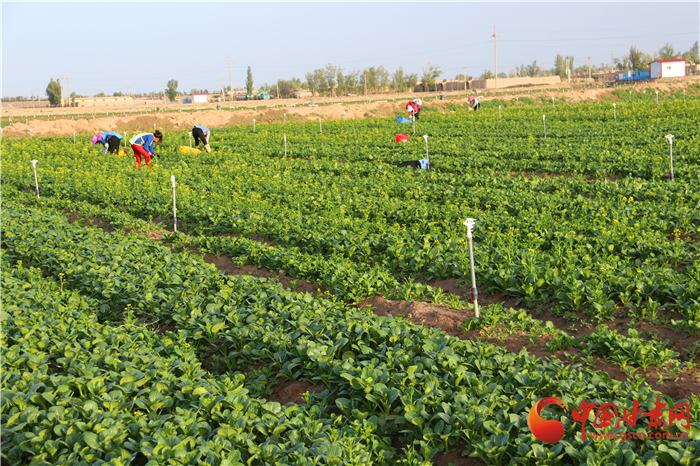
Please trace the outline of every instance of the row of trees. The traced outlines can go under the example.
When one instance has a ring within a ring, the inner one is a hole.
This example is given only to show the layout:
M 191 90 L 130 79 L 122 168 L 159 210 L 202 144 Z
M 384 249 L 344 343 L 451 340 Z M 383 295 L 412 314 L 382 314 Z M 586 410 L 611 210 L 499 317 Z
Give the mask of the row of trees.
M 435 80 L 443 74 L 439 66 L 428 63 L 422 69 L 423 73 L 420 77 L 415 73 L 406 73 L 402 67 L 391 73 L 383 66 L 372 66 L 364 69 L 347 71 L 340 65 L 329 64 L 306 74 L 304 81 L 293 76 L 290 80 L 280 79 L 274 84 L 264 83 L 259 90 L 268 91 L 283 98 L 293 97 L 295 92 L 302 90 L 310 90 L 315 97 L 316 94 L 329 96 L 347 94 L 376 93 L 380 91 L 405 92 L 413 90 L 419 82 L 431 89 L 435 84 Z M 503 72 L 498 74 L 498 78 L 517 77 L 529 77 L 557 75 L 563 79 L 567 79 L 567 69 L 573 74 L 584 74 L 602 69 L 640 70 L 648 67 L 649 63 L 655 59 L 667 59 L 682 58 L 689 62 L 700 63 L 700 55 L 697 40 L 690 49 L 684 53 L 676 52 L 671 44 L 667 43 L 657 51 L 647 54 L 633 45 L 627 54 L 613 60 L 612 64 L 603 64 L 599 67 L 587 64 L 574 68 L 574 56 L 556 55 L 553 68 L 545 70 L 534 61 L 528 65 L 517 66 L 507 74 Z M 60 80 L 51 80 L 46 89 L 46 93 L 52 105 L 62 105 Z M 177 79 L 168 81 L 164 94 L 172 101 L 179 95 Z M 248 66 L 245 87 L 248 94 L 252 94 L 254 89 L 252 69 Z M 491 70 L 485 70 L 478 79 L 491 79 L 496 77 Z M 472 77 L 459 74 L 453 79 L 460 80 L 468 80 Z M 191 93 L 210 93 L 207 89 L 202 90 L 192 89 Z M 72 92 L 70 98 L 83 97 Z M 115 92 L 113 96 L 123 96 L 122 92 Z M 106 96 L 103 92 L 95 97 Z M 225 90 L 231 90 L 229 85 Z

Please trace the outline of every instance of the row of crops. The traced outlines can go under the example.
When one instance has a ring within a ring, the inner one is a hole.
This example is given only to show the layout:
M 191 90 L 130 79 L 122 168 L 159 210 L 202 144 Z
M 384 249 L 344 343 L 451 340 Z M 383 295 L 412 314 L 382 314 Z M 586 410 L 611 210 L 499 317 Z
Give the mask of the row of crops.
M 565 439 L 553 445 L 542 444 L 527 428 L 527 411 L 542 397 L 557 396 L 573 410 L 585 401 L 652 410 L 659 394 L 644 386 L 614 381 L 604 374 L 456 338 L 398 319 L 379 317 L 349 305 L 371 296 L 441 302 L 457 308 L 470 306 L 426 284 L 429 280 L 469 277 L 464 218 L 476 217 L 475 242 L 477 281 L 491 292 L 517 297 L 535 308 L 547 302 L 561 315 L 584 310 L 593 322 L 603 322 L 620 313 L 675 329 L 681 336 L 700 334 L 699 167 L 698 98 L 642 102 L 618 104 L 615 118 L 607 104 L 558 105 L 547 113 L 547 138 L 543 135 L 541 107 L 484 108 L 478 114 L 457 108 L 446 114 L 427 107 L 417 131 L 428 136 L 430 172 L 397 169 L 393 164 L 425 157 L 426 142 L 419 136 L 399 145 L 393 135 L 410 127 L 388 119 L 324 122 L 322 135 L 316 123 L 272 124 L 214 130 L 213 153 L 190 157 L 175 150 L 187 141 L 187 132 L 168 133 L 152 170 L 134 171 L 132 158 L 104 156 L 90 145 L 60 137 L 2 141 L 3 167 L 2 455 L 11 464 L 196 464 L 425 464 L 438 452 L 457 448 L 490 464 L 697 464 L 700 443 L 699 398 L 690 398 L 691 427 L 670 423 L 666 430 L 691 434 L 686 440 L 582 440 L 581 426 L 564 413 L 544 410 L 564 423 Z M 286 291 L 276 282 L 244 276 L 225 276 L 197 256 L 177 253 L 134 232 L 108 231 L 68 223 L 62 211 L 78 211 L 121 228 L 145 231 L 172 218 L 171 175 L 177 179 L 177 216 L 185 232 L 167 236 L 176 251 L 191 248 L 232 257 L 235 263 L 286 271 L 292 277 L 309 279 L 330 292 L 316 297 Z M 270 381 L 249 367 L 319 386 L 304 405 L 280 405 L 262 398 Z M 600 355 L 643 341 L 601 329 L 585 339 Z M 668 181 L 669 133 L 674 134 L 675 181 Z M 35 196 L 31 160 L 37 160 L 41 199 Z M 485 323 L 505 314 L 496 307 L 483 309 Z M 653 351 L 641 364 L 656 364 L 669 354 Z M 670 407 L 682 401 L 660 396 Z M 679 316 L 669 322 L 660 310 Z M 207 371 L 199 361 L 213 360 Z M 618 432 L 635 430 L 623 423 Z

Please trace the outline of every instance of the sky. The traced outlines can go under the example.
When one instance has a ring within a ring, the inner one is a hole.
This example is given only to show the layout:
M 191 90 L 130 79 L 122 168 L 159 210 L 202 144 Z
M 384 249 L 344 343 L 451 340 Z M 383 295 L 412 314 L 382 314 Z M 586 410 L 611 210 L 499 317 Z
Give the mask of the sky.
M 421 74 L 427 63 L 440 66 L 442 77 L 451 79 L 464 72 L 477 77 L 487 70 L 495 71 L 497 57 L 499 74 L 536 61 L 542 69 L 552 69 L 556 54 L 574 56 L 574 67 L 590 63 L 599 66 L 627 53 L 632 45 L 651 55 L 669 42 L 677 52 L 687 52 L 700 37 L 700 4 L 697 0 L 676 2 L 605 1 L 509 2 L 502 1 L 406 2 L 313 1 L 243 2 L 15 2 L 1 1 L 2 23 L 1 93 L 3 97 L 40 95 L 45 98 L 49 80 L 68 77 L 70 91 L 81 95 L 161 92 L 171 78 L 178 81 L 178 90 L 188 92 L 192 89 L 220 90 L 222 84 L 242 88 L 250 65 L 255 86 L 295 77 L 305 81 L 305 74 L 332 63 L 348 71 L 383 65 L 391 74 L 401 66 L 405 73 Z

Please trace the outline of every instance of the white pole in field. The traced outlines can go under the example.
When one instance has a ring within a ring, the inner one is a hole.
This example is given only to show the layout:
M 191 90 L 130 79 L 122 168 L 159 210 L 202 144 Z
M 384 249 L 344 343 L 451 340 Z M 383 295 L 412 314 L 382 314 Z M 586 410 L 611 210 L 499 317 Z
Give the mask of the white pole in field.
M 76 132 L 73 132 L 74 140 L 74 145 L 76 143 L 75 136 Z
M 555 110 L 555 99 L 553 95 L 552 100 L 553 106 L 553 110 Z
M 475 273 L 475 269 L 473 255 L 473 251 L 472 230 L 474 227 L 476 220 L 472 218 L 467 218 L 464 223 L 468 230 L 467 232 L 468 240 L 469 255 L 471 275 L 471 286 L 470 294 L 474 305 L 475 317 L 479 319 L 480 315 L 478 305 L 478 291 L 476 285 Z
M 412 119 L 413 123 L 413 134 L 415 137 L 416 131 L 416 119 L 414 114 Z
M 546 138 L 546 115 L 543 115 L 543 124 L 544 134 L 544 138 Z
M 616 121 L 616 103 L 613 103 L 614 111 L 614 121 Z
M 322 121 L 323 120 L 319 119 L 319 131 L 322 135 Z
M 176 207 L 176 189 L 175 176 L 171 174 L 171 179 L 173 194 L 173 219 L 174 231 L 176 234 L 177 230 L 177 226 Z
M 658 97 L 659 93 L 657 89 L 656 92 L 656 108 L 658 108 L 659 104 Z
M 192 147 L 192 132 L 190 132 L 192 131 L 188 132 L 189 138 L 189 146 L 191 150 Z
M 254 124 L 253 129 L 253 133 L 255 133 L 255 127 L 256 121 L 254 118 L 253 122 Z
M 285 154 L 284 156 L 286 159 L 287 155 L 287 137 L 288 136 L 284 135 L 284 146 Z
M 630 97 L 630 102 L 632 99 L 632 90 L 629 91 Z
M 124 146 L 126 149 L 127 137 L 127 131 L 125 131 L 124 136 Z
M 30 138 L 32 138 L 32 129 L 30 128 L 29 130 L 30 134 Z
M 428 171 L 430 167 L 429 159 L 428 146 L 428 135 L 423 135 L 425 136 L 421 136 L 424 138 L 426 145 L 426 152 L 427 166 Z
M 284 123 L 286 123 L 287 114 L 285 112 L 284 117 Z
M 671 134 L 669 134 L 665 136 L 669 141 L 670 145 L 670 169 L 669 176 L 670 180 L 674 181 L 673 160 L 672 146 L 673 138 L 674 136 Z
M 684 96 L 684 104 L 686 101 L 686 91 L 685 89 L 683 90 Z
M 32 163 L 34 176 L 35 180 L 35 186 L 37 198 L 39 198 L 39 191 L 37 174 L 36 167 L 38 160 L 31 160 L 30 162 Z
M 499 120 L 498 120 L 500 123 L 501 119 L 501 105 L 499 105 Z

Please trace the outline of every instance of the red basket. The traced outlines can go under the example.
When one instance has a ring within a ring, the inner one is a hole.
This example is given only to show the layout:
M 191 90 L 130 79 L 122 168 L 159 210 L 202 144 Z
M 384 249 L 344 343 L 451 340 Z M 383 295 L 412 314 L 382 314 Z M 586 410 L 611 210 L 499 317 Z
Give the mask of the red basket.
M 405 134 L 396 134 L 396 142 L 407 142 L 409 138 L 409 136 Z

